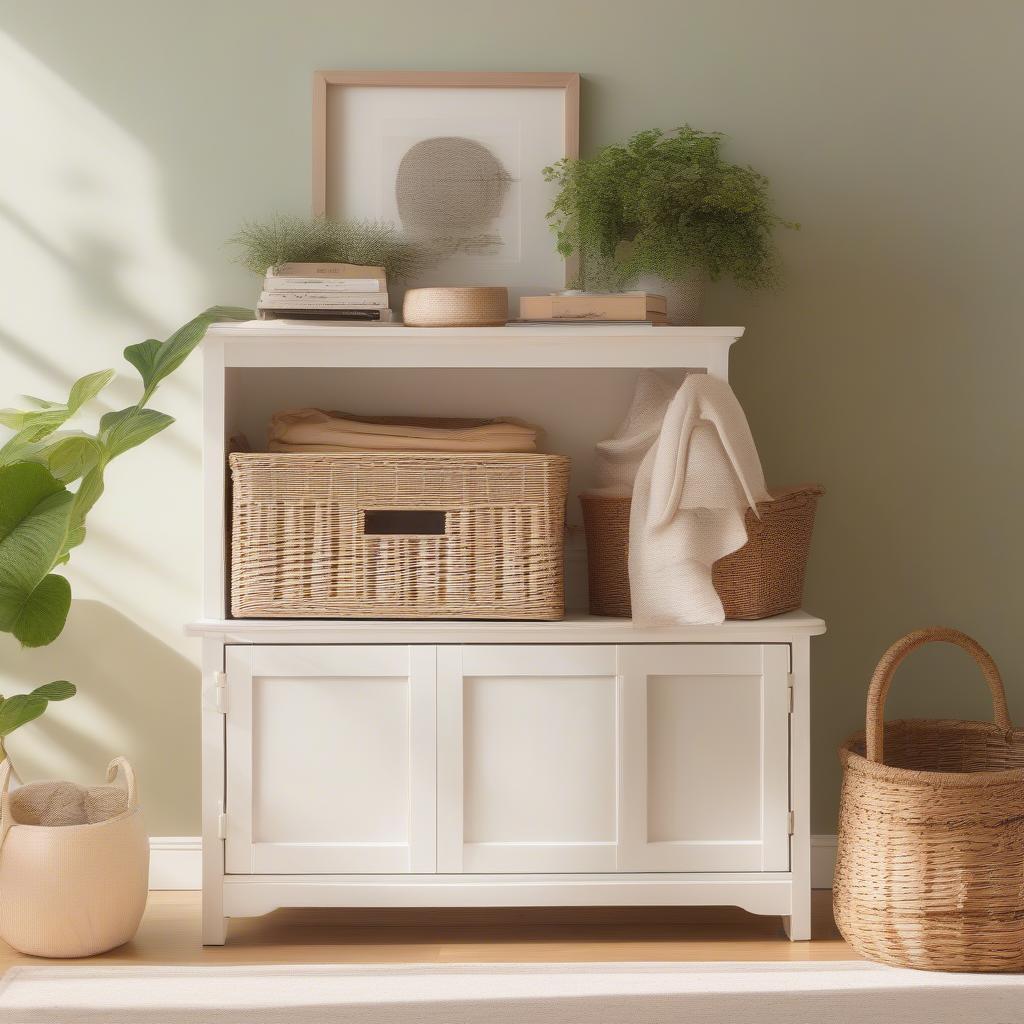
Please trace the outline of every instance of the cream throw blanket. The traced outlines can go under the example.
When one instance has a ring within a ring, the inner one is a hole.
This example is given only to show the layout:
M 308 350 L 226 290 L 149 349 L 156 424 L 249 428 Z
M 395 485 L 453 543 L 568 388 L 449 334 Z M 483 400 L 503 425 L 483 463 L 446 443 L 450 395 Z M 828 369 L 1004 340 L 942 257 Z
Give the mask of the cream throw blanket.
M 533 427 L 510 420 L 437 420 L 421 418 L 381 417 L 361 419 L 311 408 L 275 413 L 271 420 L 268 434 L 269 450 L 276 452 L 342 452 L 351 451 L 520 453 L 536 451 L 538 431 Z
M 615 437 L 598 445 L 598 478 L 601 489 L 624 492 L 632 485 L 629 552 L 629 566 L 633 619 L 639 625 L 661 625 L 718 623 L 724 621 L 724 610 L 712 583 L 712 563 L 746 544 L 745 510 L 769 498 L 757 451 L 744 413 L 728 383 L 707 374 L 689 374 L 677 392 L 654 373 L 641 374 L 630 411 Z

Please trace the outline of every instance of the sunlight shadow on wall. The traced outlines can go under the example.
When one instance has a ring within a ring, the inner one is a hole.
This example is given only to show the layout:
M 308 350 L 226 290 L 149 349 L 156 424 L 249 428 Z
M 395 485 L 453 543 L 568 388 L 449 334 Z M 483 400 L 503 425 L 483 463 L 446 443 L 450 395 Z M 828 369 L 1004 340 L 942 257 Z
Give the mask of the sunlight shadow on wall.
M 128 757 L 139 772 L 148 826 L 154 834 L 180 834 L 183 820 L 193 819 L 194 831 L 198 831 L 199 758 L 197 737 L 199 677 L 190 661 L 112 607 L 94 600 L 75 600 L 64 634 L 51 647 L 33 651 L 17 650 L 15 643 L 5 636 L 1 649 L 7 676 L 21 692 L 45 681 L 67 677 L 79 687 L 79 694 L 70 701 L 52 705 L 42 719 L 23 728 L 10 741 L 12 757 L 25 780 L 43 777 L 64 777 L 80 781 L 100 778 L 107 760 L 121 753 Z M 175 826 L 180 832 L 159 831 Z
M 123 347 L 149 337 L 163 338 L 202 306 L 202 279 L 173 240 L 161 167 L 140 141 L 6 34 L 0 33 L 0 95 L 4 151 L 0 166 L 0 255 L 4 297 L 0 309 L 0 405 L 16 404 L 21 392 L 61 400 L 76 376 L 104 367 L 115 367 L 119 378 L 90 410 L 90 418 L 138 400 L 136 372 L 121 357 Z M 149 828 L 167 834 L 194 834 L 198 825 L 198 682 L 194 645 L 182 636 L 181 623 L 197 614 L 199 601 L 200 385 L 197 357 L 163 385 L 154 405 L 178 420 L 169 430 L 111 467 L 106 492 L 89 520 L 90 536 L 65 569 L 76 597 L 65 633 L 49 648 L 24 652 L 8 636 L 0 636 L 0 692 L 23 691 L 50 679 L 69 678 L 80 687 L 80 695 L 13 739 L 12 750 L 24 775 L 98 779 L 107 758 L 125 752 L 140 770 Z

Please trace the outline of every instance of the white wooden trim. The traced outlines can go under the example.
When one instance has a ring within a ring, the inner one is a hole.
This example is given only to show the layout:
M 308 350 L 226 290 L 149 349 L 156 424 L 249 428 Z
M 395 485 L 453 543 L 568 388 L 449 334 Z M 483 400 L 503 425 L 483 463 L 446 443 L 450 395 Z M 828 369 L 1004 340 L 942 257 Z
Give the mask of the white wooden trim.
M 202 462 L 203 495 L 203 589 L 202 604 L 204 616 L 216 618 L 227 614 L 226 597 L 226 440 L 224 347 L 222 338 L 208 338 L 202 344 L 203 405 Z
M 741 644 L 788 643 L 796 639 L 825 633 L 825 622 L 800 610 L 761 620 L 732 620 L 717 625 L 638 627 L 631 620 L 572 613 L 562 620 L 548 622 L 437 620 L 346 620 L 202 619 L 187 626 L 189 635 L 217 637 L 226 643 L 251 644 L 475 644 L 492 645 L 525 644 Z
M 790 841 L 791 858 L 790 865 L 794 880 L 793 914 L 784 923 L 788 936 L 794 941 L 810 940 L 811 934 L 810 792 L 810 647 L 809 638 L 794 638 L 791 645 L 793 697 L 792 712 L 790 718 L 790 801 L 793 812 L 794 829 Z
M 199 890 L 202 886 L 202 868 L 201 861 L 202 841 L 200 836 L 151 837 L 150 890 Z M 837 840 L 835 835 L 819 834 L 811 836 L 811 877 L 812 889 L 831 889 Z
M 200 837 L 150 837 L 150 851 L 149 890 L 199 890 L 202 884 L 202 841 Z
M 230 916 L 258 916 L 280 907 L 464 907 L 725 905 L 738 906 L 752 913 L 786 915 L 791 911 L 792 883 L 789 873 L 708 873 L 601 874 L 577 875 L 493 874 L 489 875 L 273 876 L 227 876 L 223 884 L 226 913 Z
M 789 678 L 790 646 L 786 645 L 762 645 L 761 726 L 761 813 L 762 870 L 788 870 L 790 866 L 790 841 L 788 826 L 790 809 L 789 732 Z
M 729 348 L 743 335 L 743 327 L 638 327 L 634 325 L 569 326 L 519 325 L 484 328 L 412 328 L 399 325 L 343 326 L 333 323 L 272 321 L 212 325 L 206 343 L 223 371 L 223 367 L 466 368 L 669 368 L 705 371 L 727 380 Z M 216 406 L 223 407 L 223 376 L 217 387 L 217 368 L 212 362 L 206 384 L 213 389 L 209 412 L 215 413 L 208 430 L 216 431 Z
M 218 709 L 214 694 L 224 668 L 224 647 L 216 637 L 207 637 L 202 640 L 201 670 L 202 688 L 201 732 L 202 768 L 201 807 L 202 833 L 206 840 L 202 846 L 202 940 L 204 944 L 223 944 L 226 936 L 226 923 L 223 909 L 224 841 L 218 838 L 226 791 L 225 715 Z
M 427 645 L 408 647 L 409 699 L 409 785 L 410 805 L 409 870 L 416 873 L 437 871 L 436 826 L 437 815 L 436 748 L 436 648 Z
M 437 871 L 443 873 L 460 873 L 463 869 L 463 663 L 464 647 L 452 645 L 437 647 L 436 705 L 437 801 Z
M 253 756 L 252 703 L 253 661 L 259 648 L 232 645 L 225 648 L 225 671 L 228 682 L 227 698 L 230 713 L 225 715 L 226 773 L 226 790 L 227 832 L 225 838 L 225 871 L 234 873 L 255 871 L 252 811 L 252 766 Z

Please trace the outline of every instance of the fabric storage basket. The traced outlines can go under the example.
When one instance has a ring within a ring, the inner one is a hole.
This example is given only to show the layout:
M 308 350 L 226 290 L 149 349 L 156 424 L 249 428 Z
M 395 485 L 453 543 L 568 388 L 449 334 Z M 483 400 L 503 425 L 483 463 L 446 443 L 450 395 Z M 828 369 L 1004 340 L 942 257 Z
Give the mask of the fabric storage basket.
M 746 514 L 747 545 L 714 563 L 711 580 L 723 604 L 726 619 L 759 619 L 798 609 L 802 603 L 804 580 L 818 499 L 825 491 L 819 485 L 803 485 L 776 492 L 771 501 L 758 503 L 759 518 L 749 509 Z M 628 550 L 631 495 L 580 494 L 588 557 L 589 607 L 593 615 L 629 617 L 631 612 L 628 572 Z
M 108 765 L 107 779 L 112 782 L 120 768 L 127 785 L 119 814 L 92 823 L 52 825 L 31 824 L 20 820 L 17 793 L 9 794 L 10 764 L 4 760 L 0 773 L 0 937 L 22 953 L 51 958 L 88 957 L 121 945 L 134 937 L 145 908 L 148 890 L 149 842 L 138 805 L 134 773 L 125 758 L 117 758 Z
M 866 732 L 847 741 L 839 751 L 844 770 L 834 887 L 834 907 L 837 926 L 850 945 L 864 957 L 901 967 L 954 971 L 1024 971 L 1024 730 L 1012 728 L 1000 674 L 988 653 L 966 634 L 947 628 L 930 628 L 906 635 L 884 654 L 871 680 L 867 701 Z M 883 724 L 884 703 L 896 668 L 909 652 L 936 640 L 954 644 L 966 650 L 980 666 L 993 697 L 995 724 L 948 720 L 900 720 Z
M 569 459 L 563 456 L 528 454 L 237 454 L 230 455 L 232 478 L 231 609 L 235 617 L 551 619 L 563 618 L 563 533 Z

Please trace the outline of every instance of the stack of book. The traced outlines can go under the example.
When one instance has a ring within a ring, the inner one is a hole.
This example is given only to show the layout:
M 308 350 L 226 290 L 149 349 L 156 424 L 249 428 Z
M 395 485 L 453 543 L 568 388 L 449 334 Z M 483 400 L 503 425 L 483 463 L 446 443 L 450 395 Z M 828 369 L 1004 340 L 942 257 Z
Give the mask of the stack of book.
M 520 321 L 538 323 L 576 323 L 585 322 L 667 324 L 667 305 L 665 296 L 636 291 L 616 293 L 563 293 L 535 296 L 523 296 L 520 300 Z
M 271 268 L 266 273 L 257 309 L 259 319 L 293 319 L 348 320 L 387 322 L 391 320 L 384 268 L 340 263 L 284 263 Z

